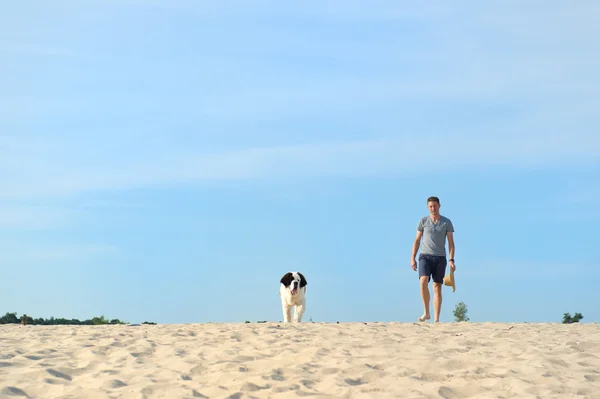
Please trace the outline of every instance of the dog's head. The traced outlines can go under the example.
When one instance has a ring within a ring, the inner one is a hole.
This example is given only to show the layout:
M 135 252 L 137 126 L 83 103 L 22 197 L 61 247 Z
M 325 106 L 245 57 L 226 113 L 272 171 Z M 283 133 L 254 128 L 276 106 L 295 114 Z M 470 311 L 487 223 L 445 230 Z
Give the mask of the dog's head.
M 280 282 L 290 291 L 292 295 L 296 295 L 299 289 L 304 287 L 308 284 L 305 278 L 300 272 L 288 272 L 281 278 Z

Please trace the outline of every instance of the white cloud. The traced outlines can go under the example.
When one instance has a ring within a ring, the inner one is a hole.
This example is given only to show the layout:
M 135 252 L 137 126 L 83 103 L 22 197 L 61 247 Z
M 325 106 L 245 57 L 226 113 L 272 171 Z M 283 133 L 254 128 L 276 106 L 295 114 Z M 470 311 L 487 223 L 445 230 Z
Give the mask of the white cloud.
M 575 179 L 571 179 L 567 187 L 561 186 L 557 187 L 552 194 L 541 203 L 547 208 L 543 215 L 539 215 L 540 220 L 546 221 L 548 214 L 552 215 L 553 222 L 561 222 L 574 223 L 583 222 L 588 223 L 595 222 L 600 220 L 600 209 L 589 205 L 595 203 L 600 196 L 600 170 L 590 168 L 587 173 L 583 172 Z
M 75 198 L 71 200 L 48 201 L 48 197 L 54 193 L 63 196 L 68 192 L 55 191 L 52 186 L 44 187 L 39 187 L 39 191 L 34 190 L 28 191 L 26 186 L 16 186 L 24 190 L 20 192 L 25 197 L 38 197 L 35 203 L 14 201 L 0 201 L 0 233 L 28 230 L 33 231 L 73 229 L 84 225 L 96 226 L 103 221 L 106 215 L 112 215 L 116 212 L 122 212 L 126 210 L 139 209 L 146 206 L 144 203 L 109 200 Z M 10 197 L 19 197 L 17 189 Z M 49 190 L 44 192 L 45 187 Z
M 533 280 L 545 280 L 550 279 L 554 280 L 567 279 L 571 278 L 576 279 L 572 272 L 574 270 L 587 275 L 592 276 L 596 274 L 600 274 L 600 265 L 592 263 L 583 263 L 567 262 L 563 263 L 535 262 L 525 262 L 514 259 L 499 259 L 486 263 L 481 263 L 480 259 L 473 261 L 469 259 L 462 259 L 461 265 L 457 265 L 456 275 L 457 283 L 461 278 L 468 281 L 478 281 L 492 279 L 499 282 Z M 476 267 L 470 267 L 476 264 Z
M 73 57 L 77 56 L 76 52 L 63 48 L 55 46 L 42 45 L 33 43 L 27 43 L 22 41 L 8 40 L 0 40 L 0 53 L 11 53 L 44 56 L 52 56 Z
M 163 58 L 159 52 L 137 61 L 123 57 L 123 77 L 148 76 L 136 84 L 157 89 L 138 92 L 118 83 L 96 93 L 20 92 L 20 84 L 13 84 L 17 92 L 0 97 L 0 108 L 7 111 L 0 121 L 14 127 L 13 137 L 0 137 L 0 198 L 63 196 L 90 191 L 198 182 L 205 180 L 344 176 L 413 175 L 426 171 L 484 166 L 535 167 L 590 164 L 598 160 L 600 141 L 596 132 L 600 59 L 596 37 L 600 30 L 593 17 L 599 8 L 596 2 L 582 2 L 576 9 L 559 2 L 489 2 L 458 6 L 407 5 L 396 2 L 314 1 L 288 7 L 268 0 L 254 5 L 237 1 L 236 6 L 190 2 L 99 2 L 93 7 L 168 7 L 208 15 L 245 15 L 251 9 L 258 13 L 333 24 L 346 34 L 308 31 L 307 36 L 277 24 L 257 24 L 250 14 L 244 21 L 244 33 L 216 31 L 208 51 L 191 60 L 174 52 Z M 326 132 L 326 139 L 316 140 L 320 122 L 301 123 L 315 115 L 332 123 L 361 114 L 388 108 L 386 120 L 364 120 L 364 135 L 356 134 L 350 142 L 345 131 Z M 517 110 L 510 115 L 487 123 L 485 117 L 429 114 L 426 103 L 480 107 L 510 106 Z M 206 121 L 237 124 L 240 131 L 222 135 L 223 150 L 217 151 L 180 141 L 184 133 L 203 138 Z M 272 118 L 306 128 L 304 144 L 285 145 L 286 128 L 272 134 L 282 138 L 267 144 L 254 123 Z M 134 133 L 124 132 L 120 125 L 66 133 L 56 128 L 75 117 L 85 121 L 102 119 L 117 115 L 127 119 Z M 168 119 L 188 121 L 187 132 L 153 130 L 143 119 L 160 112 Z M 390 25 L 388 34 L 365 34 L 364 20 L 377 25 L 396 19 L 419 21 L 421 28 Z M 52 55 L 58 47 L 18 41 L 0 42 L 0 46 Z M 45 218 L 22 214 L 4 214 L 5 225 L 42 223 Z M 421 104 L 423 123 L 404 124 L 402 110 L 416 103 Z M 24 135 L 21 120 L 53 122 L 52 128 L 33 127 L 46 138 Z M 79 24 L 92 17 L 92 9 L 78 3 Z M 157 81 L 156 76 L 181 77 L 182 81 Z M 288 54 L 293 56 L 283 68 L 278 62 Z M 244 145 L 231 143 L 242 135 L 247 135 Z M 99 30 L 97 39 L 101 44 L 104 31 Z M 93 87 L 87 75 L 82 84 Z M 109 71 L 117 59 L 108 60 Z M 172 28 L 172 39 L 181 33 Z M 245 52 L 248 44 L 257 52 Z M 225 49 L 230 58 L 220 58 Z M 303 68 L 301 59 L 313 68 Z
M 25 256 L 37 261 L 64 261 L 81 260 L 91 258 L 95 258 L 115 255 L 119 253 L 119 249 L 117 247 L 108 245 L 76 245 L 67 247 L 35 248 L 27 252 Z
M 590 180 L 586 179 L 582 182 L 579 183 L 585 185 L 583 186 L 574 187 L 563 194 L 559 199 L 572 205 L 581 206 L 588 204 L 595 203 L 600 197 L 600 172 L 597 172 L 595 176 L 589 176 Z
M 12 230 L 16 229 L 37 230 L 67 226 L 74 222 L 77 217 L 78 212 L 69 209 L 46 206 L 38 205 L 0 205 L 0 230 Z
M 363 141 L 331 141 L 311 144 L 242 149 L 213 153 L 199 153 L 194 150 L 180 150 L 148 155 L 136 153 L 130 158 L 111 159 L 110 153 L 86 163 L 80 155 L 71 159 L 60 151 L 56 156 L 48 154 L 42 159 L 25 158 L 29 164 L 15 164 L 12 169 L 29 170 L 11 181 L 7 172 L 0 193 L 0 197 L 68 195 L 88 191 L 117 189 L 221 179 L 258 179 L 335 176 L 346 177 L 394 175 L 399 176 L 413 176 L 419 173 L 438 170 L 450 171 L 454 168 L 486 166 L 531 167 L 566 165 L 578 165 L 595 162 L 600 152 L 600 136 L 591 133 L 550 134 L 545 132 L 527 135 L 514 131 L 509 133 L 492 133 L 453 135 L 423 134 Z M 86 154 L 94 149 L 69 147 L 68 143 L 62 143 L 68 151 L 78 154 Z
M 44 266 L 45 262 L 60 262 L 66 265 L 70 262 L 76 262 L 95 259 L 118 256 L 120 254 L 120 250 L 117 246 L 105 244 L 93 243 L 66 243 L 44 244 L 36 240 L 20 240 L 16 241 L 6 240 L 0 243 L 0 263 L 7 265 L 39 265 Z

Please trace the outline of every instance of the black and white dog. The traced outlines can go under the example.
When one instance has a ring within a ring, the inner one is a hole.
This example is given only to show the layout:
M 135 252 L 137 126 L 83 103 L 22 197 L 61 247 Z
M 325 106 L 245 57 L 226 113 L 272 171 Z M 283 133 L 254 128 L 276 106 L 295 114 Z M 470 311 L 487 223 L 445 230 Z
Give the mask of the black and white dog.
M 302 317 L 306 309 L 306 296 L 305 298 L 307 281 L 301 272 L 288 272 L 280 279 L 280 295 L 284 319 L 284 322 L 288 323 L 292 321 L 292 308 L 295 308 L 293 320 L 295 322 L 302 322 Z

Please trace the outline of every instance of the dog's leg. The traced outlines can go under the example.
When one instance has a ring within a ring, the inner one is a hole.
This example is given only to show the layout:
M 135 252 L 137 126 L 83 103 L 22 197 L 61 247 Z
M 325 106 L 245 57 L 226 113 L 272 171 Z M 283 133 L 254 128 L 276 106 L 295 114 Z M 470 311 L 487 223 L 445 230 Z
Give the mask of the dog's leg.
M 306 303 L 303 303 L 296 306 L 294 318 L 294 322 L 301 322 L 302 320 L 303 314 L 304 314 L 306 309 L 305 304 Z
M 287 323 L 291 322 L 292 318 L 292 307 L 284 303 L 283 305 L 282 303 L 283 314 L 284 318 L 284 322 Z

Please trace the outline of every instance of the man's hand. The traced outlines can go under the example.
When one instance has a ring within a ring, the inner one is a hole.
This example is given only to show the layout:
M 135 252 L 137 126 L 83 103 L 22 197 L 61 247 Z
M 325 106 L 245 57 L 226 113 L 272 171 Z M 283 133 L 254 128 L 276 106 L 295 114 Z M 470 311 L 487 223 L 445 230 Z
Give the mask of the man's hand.
M 455 263 L 453 260 L 449 262 L 450 267 L 453 273 L 456 269 Z
M 411 267 L 415 272 L 417 269 L 417 265 L 416 258 L 423 232 L 424 231 L 421 231 L 417 230 L 415 240 L 413 244 L 411 258 Z

